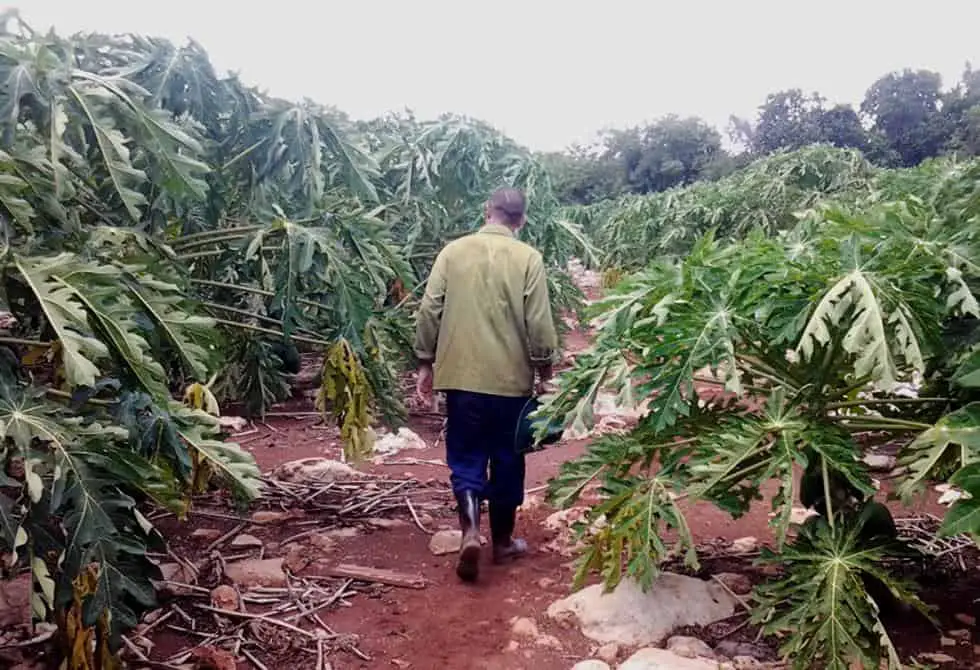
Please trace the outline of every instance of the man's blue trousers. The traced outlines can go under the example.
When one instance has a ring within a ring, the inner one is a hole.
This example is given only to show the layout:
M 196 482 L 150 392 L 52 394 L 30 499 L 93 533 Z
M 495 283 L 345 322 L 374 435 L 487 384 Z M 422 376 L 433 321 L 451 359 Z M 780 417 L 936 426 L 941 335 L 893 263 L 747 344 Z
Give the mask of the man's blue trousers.
M 451 482 L 454 493 L 458 495 L 466 491 L 472 491 L 479 497 L 502 509 L 519 507 L 524 502 L 525 459 L 515 443 L 515 434 L 527 397 L 509 397 L 461 391 L 448 391 L 446 395 L 447 405 L 447 463 L 451 471 Z

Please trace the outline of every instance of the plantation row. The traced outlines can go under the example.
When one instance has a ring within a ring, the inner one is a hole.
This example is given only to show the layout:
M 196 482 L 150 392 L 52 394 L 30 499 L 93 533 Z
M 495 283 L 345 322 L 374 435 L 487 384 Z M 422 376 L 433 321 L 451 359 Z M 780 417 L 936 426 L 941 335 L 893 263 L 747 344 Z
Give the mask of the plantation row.
M 814 147 L 764 159 L 722 181 L 595 205 L 577 213 L 603 249 L 608 279 L 623 278 L 592 310 L 601 323 L 594 348 L 567 373 L 543 410 L 580 431 L 592 426 L 592 404 L 600 388 L 615 392 L 624 402 L 648 401 L 648 412 L 628 434 L 599 438 L 582 458 L 566 463 L 550 488 L 551 503 L 567 508 L 595 484 L 602 502 L 591 505 L 580 535 L 587 547 L 579 565 L 578 581 L 596 569 L 611 588 L 627 575 L 649 585 L 663 560 L 681 557 L 693 567 L 699 559 L 680 502 L 707 501 L 738 518 L 762 495 L 762 485 L 774 479 L 780 488 L 772 501 L 775 551 L 764 550 L 762 561 L 781 567 L 781 577 L 756 590 L 753 620 L 783 639 L 782 653 L 798 668 L 903 666 L 879 615 L 895 598 L 932 617 L 910 583 L 897 577 L 896 561 L 915 559 L 915 551 L 898 540 L 896 526 L 863 457 L 868 447 L 898 447 L 898 468 L 888 475 L 890 488 L 907 504 L 934 482 L 949 482 L 960 495 L 945 516 L 940 535 L 980 534 L 980 311 L 976 296 L 980 274 L 980 161 L 962 164 L 944 160 L 900 171 L 874 169 L 857 152 Z M 790 514 L 797 500 L 815 513 L 793 534 Z
M 201 47 L 139 37 L 38 35 L 8 14 L 0 40 L 0 133 L 0 218 L 3 224 L 3 298 L 17 322 L 1 339 L 0 430 L 5 437 L 0 456 L 0 547 L 6 571 L 29 565 L 35 581 L 35 615 L 57 622 L 70 669 L 98 667 L 119 649 L 121 635 L 154 603 L 151 579 L 160 576 L 145 551 L 162 540 L 138 509 L 145 502 L 185 515 L 192 494 L 218 484 L 245 501 L 260 494 L 259 473 L 250 455 L 219 437 L 218 406 L 242 403 L 244 412 L 258 416 L 290 394 L 288 374 L 298 372 L 300 351 L 318 352 L 324 359 L 318 406 L 338 422 L 349 458 L 370 452 L 373 420 L 397 421 L 404 413 L 399 378 L 410 350 L 413 299 L 440 245 L 477 225 L 486 193 L 505 182 L 526 189 L 532 202 L 530 236 L 555 268 L 589 249 L 578 228 L 561 220 L 547 177 L 527 152 L 483 124 L 451 116 L 428 124 L 395 117 L 355 125 L 331 109 L 272 98 L 215 72 Z M 575 306 L 580 294 L 557 268 L 550 276 L 557 313 Z
M 370 454 L 373 422 L 397 423 L 404 415 L 399 378 L 407 368 L 413 306 L 432 260 L 444 243 L 476 227 L 486 195 L 501 184 L 524 188 L 531 206 L 526 236 L 547 259 L 555 317 L 581 308 L 581 295 L 564 270 L 571 257 L 601 263 L 624 283 L 593 308 L 604 320 L 594 349 L 580 358 L 544 411 L 576 428 L 588 425 L 596 392 L 612 386 L 626 398 L 650 398 L 650 412 L 630 435 L 602 438 L 552 484 L 553 501 L 570 505 L 590 482 L 599 481 L 604 502 L 591 513 L 609 522 L 590 541 L 582 571 L 598 567 L 611 585 L 626 571 L 649 584 L 662 560 L 678 549 L 697 560 L 677 498 L 710 500 L 737 516 L 768 478 L 781 481 L 776 520 L 786 578 L 760 592 L 759 618 L 773 632 L 791 632 L 785 652 L 801 667 L 846 667 L 846 658 L 897 660 L 864 584 L 874 578 L 915 599 L 880 566 L 896 549 L 888 510 L 869 501 L 874 490 L 855 438 L 901 442 L 906 497 L 938 478 L 970 491 L 977 487 L 971 438 L 980 418 L 972 391 L 980 382 L 980 356 L 974 354 L 980 165 L 942 162 L 904 171 L 874 169 L 857 152 L 814 147 L 761 160 L 721 181 L 579 208 L 563 208 L 546 172 L 530 153 L 480 122 L 450 116 L 428 123 L 404 115 L 357 123 L 333 109 L 275 99 L 215 72 L 201 47 L 139 37 L 38 35 L 9 16 L 0 41 L 0 130 L 0 220 L 3 224 L 3 299 L 17 321 L 0 339 L 0 462 L 0 555 L 8 572 L 29 566 L 35 579 L 35 616 L 56 621 L 69 668 L 100 667 L 154 601 L 147 549 L 163 541 L 139 510 L 155 504 L 184 516 L 194 493 L 220 485 L 244 501 L 261 494 L 259 472 L 249 454 L 221 438 L 216 413 L 232 403 L 257 416 L 288 396 L 301 351 L 324 358 L 317 406 L 338 423 L 349 458 Z M 707 366 L 727 391 L 764 408 L 747 416 L 731 401 L 699 404 L 693 385 Z M 945 532 L 974 532 L 979 522 L 974 499 L 961 498 L 949 511 Z M 795 492 L 819 514 L 790 542 L 789 513 Z M 922 378 L 920 398 L 894 398 L 899 384 Z M 666 527 L 679 531 L 679 547 L 665 547 L 661 538 Z

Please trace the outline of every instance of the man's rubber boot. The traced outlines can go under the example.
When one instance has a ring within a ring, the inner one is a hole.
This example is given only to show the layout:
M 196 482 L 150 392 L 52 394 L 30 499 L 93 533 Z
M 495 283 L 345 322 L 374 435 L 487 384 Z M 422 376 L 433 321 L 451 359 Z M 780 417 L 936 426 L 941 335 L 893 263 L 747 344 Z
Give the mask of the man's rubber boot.
M 462 540 L 456 572 L 459 578 L 464 581 L 473 582 L 478 578 L 480 551 L 481 547 L 479 530 L 480 502 L 476 494 L 471 491 L 467 491 L 456 496 L 459 509 L 459 519 L 462 532 Z
M 502 508 L 496 505 L 491 504 L 489 510 L 491 530 L 493 545 L 493 557 L 494 563 L 501 563 L 518 558 L 527 553 L 528 546 L 525 540 L 512 537 L 516 523 L 516 516 L 517 508 L 513 507 Z

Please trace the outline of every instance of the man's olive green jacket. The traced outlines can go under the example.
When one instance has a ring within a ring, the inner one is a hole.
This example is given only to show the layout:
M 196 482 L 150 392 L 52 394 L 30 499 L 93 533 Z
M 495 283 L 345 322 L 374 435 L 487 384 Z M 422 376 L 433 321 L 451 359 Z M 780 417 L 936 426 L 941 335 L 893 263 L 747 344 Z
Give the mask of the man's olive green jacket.
M 514 397 L 531 396 L 533 391 L 535 368 L 553 364 L 557 346 L 557 337 L 551 311 L 544 264 L 540 253 L 517 239 L 507 226 L 488 224 L 476 232 L 449 243 L 436 258 L 417 316 L 415 353 L 420 362 L 434 362 L 434 389 L 438 391 L 458 390 Z

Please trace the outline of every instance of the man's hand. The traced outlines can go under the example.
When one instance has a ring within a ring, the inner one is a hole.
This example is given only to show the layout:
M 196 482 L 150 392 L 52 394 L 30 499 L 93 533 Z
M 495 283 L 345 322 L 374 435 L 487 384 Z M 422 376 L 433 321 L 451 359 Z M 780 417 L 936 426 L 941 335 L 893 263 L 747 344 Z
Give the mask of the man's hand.
M 536 394 L 539 396 L 550 393 L 555 388 L 552 382 L 553 372 L 553 368 L 550 366 L 538 368 L 538 381 L 536 387 Z
M 419 365 L 417 372 L 416 387 L 416 397 L 424 407 L 431 407 L 433 399 L 433 369 L 431 364 L 424 363 Z

